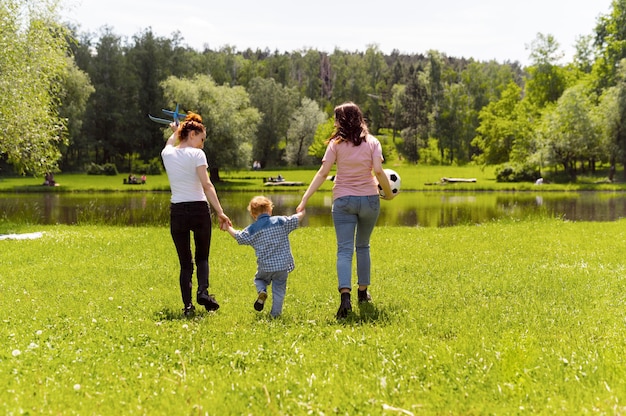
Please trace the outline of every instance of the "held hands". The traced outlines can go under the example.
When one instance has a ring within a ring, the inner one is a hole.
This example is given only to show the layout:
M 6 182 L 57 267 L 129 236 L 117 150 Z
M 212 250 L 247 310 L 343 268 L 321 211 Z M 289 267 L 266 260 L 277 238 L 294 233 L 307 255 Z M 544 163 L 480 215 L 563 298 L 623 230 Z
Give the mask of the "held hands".
M 232 226 L 232 223 L 228 216 L 224 214 L 220 214 L 218 217 L 219 225 L 220 229 L 223 231 L 229 230 L 227 229 Z

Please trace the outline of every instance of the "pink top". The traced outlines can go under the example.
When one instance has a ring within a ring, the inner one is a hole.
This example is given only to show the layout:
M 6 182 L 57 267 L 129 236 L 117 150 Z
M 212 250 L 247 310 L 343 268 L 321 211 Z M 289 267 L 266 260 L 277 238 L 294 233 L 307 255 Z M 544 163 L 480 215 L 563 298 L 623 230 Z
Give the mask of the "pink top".
M 374 158 L 379 158 L 383 160 L 381 144 L 374 136 L 368 135 L 366 141 L 362 142 L 359 146 L 354 146 L 351 142 L 332 140 L 328 145 L 322 161 L 327 162 L 336 163 L 337 169 L 333 189 L 333 200 L 345 196 L 369 196 L 378 194 L 377 182 L 372 172 Z

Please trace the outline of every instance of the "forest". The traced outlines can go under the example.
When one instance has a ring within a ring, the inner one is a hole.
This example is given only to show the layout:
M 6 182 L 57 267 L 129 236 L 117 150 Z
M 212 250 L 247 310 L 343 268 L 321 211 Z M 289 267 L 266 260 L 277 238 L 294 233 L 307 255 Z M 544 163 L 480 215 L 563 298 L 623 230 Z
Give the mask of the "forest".
M 499 180 L 533 180 L 546 168 L 557 169 L 570 177 L 608 165 L 612 181 L 616 167 L 626 165 L 626 0 L 614 0 L 609 13 L 598 18 L 593 33 L 579 35 L 573 61 L 564 63 L 558 40 L 551 34 L 538 33 L 529 46 L 530 65 L 523 67 L 517 62 L 478 61 L 470 57 L 449 57 L 442 51 L 430 50 L 422 54 L 382 53 L 375 44 L 362 51 L 334 50 L 331 54 L 313 49 L 284 52 L 265 50 L 237 50 L 236 45 L 198 51 L 184 45 L 180 36 L 156 37 L 149 28 L 126 40 L 105 26 L 98 34 L 83 32 L 62 22 L 54 4 L 43 0 L 0 0 L 0 175 L 42 175 L 46 172 L 133 173 L 161 173 L 160 151 L 168 134 L 166 126 L 152 122 L 147 115 L 163 116 L 161 109 L 179 108 L 200 113 L 207 128 L 206 151 L 213 181 L 219 181 L 219 170 L 250 168 L 258 160 L 263 168 L 309 166 L 318 164 L 333 126 L 332 109 L 344 101 L 354 101 L 364 110 L 371 132 L 381 140 L 386 157 L 412 163 L 451 165 L 498 165 Z

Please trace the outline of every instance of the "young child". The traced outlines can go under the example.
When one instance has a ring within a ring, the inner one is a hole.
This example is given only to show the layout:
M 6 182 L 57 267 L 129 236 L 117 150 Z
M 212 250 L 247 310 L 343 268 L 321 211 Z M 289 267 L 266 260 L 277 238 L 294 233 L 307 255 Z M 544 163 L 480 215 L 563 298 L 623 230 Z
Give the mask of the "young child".
M 294 269 L 295 265 L 288 237 L 289 233 L 297 228 L 305 214 L 304 210 L 291 216 L 272 216 L 273 204 L 269 199 L 263 196 L 256 196 L 249 202 L 248 209 L 255 222 L 242 230 L 236 230 L 228 223 L 223 223 L 222 230 L 230 233 L 240 245 L 250 245 L 254 248 L 257 259 L 257 270 L 254 281 L 258 293 L 258 297 L 254 304 L 255 310 L 262 311 L 267 297 L 267 286 L 272 284 L 272 308 L 270 314 L 273 318 L 279 316 L 282 312 L 288 274 Z

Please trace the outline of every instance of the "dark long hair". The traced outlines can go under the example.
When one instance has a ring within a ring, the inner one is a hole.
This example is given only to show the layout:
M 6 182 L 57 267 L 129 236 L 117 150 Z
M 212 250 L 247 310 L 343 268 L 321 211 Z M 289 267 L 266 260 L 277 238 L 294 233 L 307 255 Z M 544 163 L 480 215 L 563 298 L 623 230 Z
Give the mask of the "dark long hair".
M 364 141 L 365 141 L 369 131 L 361 110 L 357 105 L 352 102 L 347 102 L 335 107 L 334 112 L 336 124 L 330 139 L 329 140 L 334 140 L 351 142 L 353 145 L 358 146 Z

